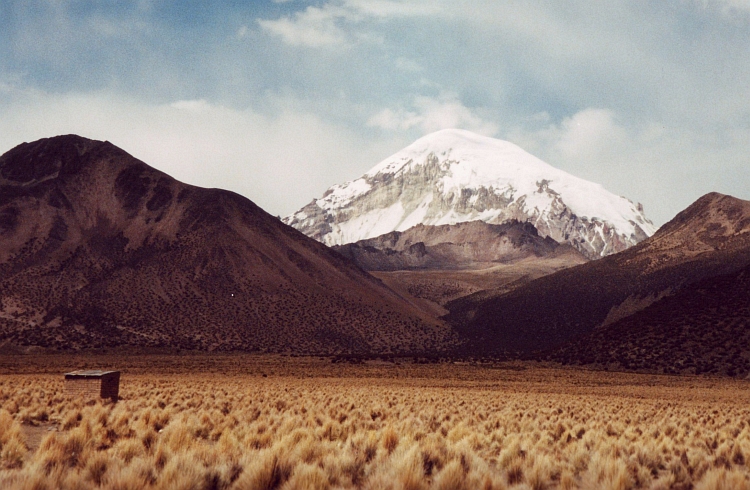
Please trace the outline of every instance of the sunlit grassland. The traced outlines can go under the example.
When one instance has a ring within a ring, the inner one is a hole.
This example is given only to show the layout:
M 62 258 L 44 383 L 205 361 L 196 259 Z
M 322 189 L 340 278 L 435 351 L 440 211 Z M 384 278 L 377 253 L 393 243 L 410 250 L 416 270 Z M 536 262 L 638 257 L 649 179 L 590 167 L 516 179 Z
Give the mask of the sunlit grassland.
M 541 368 L 529 365 L 427 365 L 383 363 L 335 366 L 328 360 L 249 356 L 178 358 L 26 358 L 22 356 L 0 361 L 6 374 L 0 376 L 0 488 L 191 488 L 202 489 L 323 488 L 466 489 L 543 488 L 750 488 L 750 385 L 746 381 L 605 373 Z M 64 365 L 70 367 L 121 367 L 121 400 L 116 404 L 66 398 L 61 373 Z

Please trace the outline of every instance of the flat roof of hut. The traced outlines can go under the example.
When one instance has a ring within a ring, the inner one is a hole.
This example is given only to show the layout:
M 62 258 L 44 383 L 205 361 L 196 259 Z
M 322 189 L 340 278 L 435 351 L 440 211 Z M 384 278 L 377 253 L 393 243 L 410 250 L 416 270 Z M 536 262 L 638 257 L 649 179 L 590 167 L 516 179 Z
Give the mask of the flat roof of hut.
M 116 402 L 119 395 L 119 387 L 120 371 L 88 370 L 79 370 L 74 372 L 65 373 L 65 393 L 68 395 L 89 398 L 109 398 Z

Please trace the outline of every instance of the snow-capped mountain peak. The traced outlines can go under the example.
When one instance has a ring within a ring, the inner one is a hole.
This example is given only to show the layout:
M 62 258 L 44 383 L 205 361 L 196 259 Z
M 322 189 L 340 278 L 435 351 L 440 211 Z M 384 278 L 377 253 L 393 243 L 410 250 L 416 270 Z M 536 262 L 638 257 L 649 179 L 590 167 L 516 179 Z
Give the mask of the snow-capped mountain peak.
M 381 162 L 358 179 L 331 187 L 324 195 L 286 218 L 284 222 L 329 245 L 349 243 L 394 231 L 403 231 L 418 224 L 439 225 L 478 220 L 498 224 L 513 219 L 534 223 L 542 236 L 550 236 L 561 243 L 569 243 L 591 258 L 597 257 L 623 250 L 653 234 L 656 228 L 644 215 L 641 206 L 607 191 L 600 185 L 576 177 L 553 167 L 509 142 L 479 135 L 465 130 L 447 129 L 426 135 L 399 152 Z

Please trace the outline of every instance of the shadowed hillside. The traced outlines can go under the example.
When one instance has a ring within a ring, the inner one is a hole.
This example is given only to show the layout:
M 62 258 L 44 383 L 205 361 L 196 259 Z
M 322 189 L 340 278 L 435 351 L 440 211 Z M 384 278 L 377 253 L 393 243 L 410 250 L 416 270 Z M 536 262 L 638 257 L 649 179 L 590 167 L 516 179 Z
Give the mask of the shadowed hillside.
M 0 157 L 0 337 L 6 345 L 39 345 L 59 349 L 99 348 L 124 345 L 180 349 L 285 351 L 313 353 L 418 351 L 443 349 L 451 340 L 451 332 L 344 258 L 280 222 L 247 199 L 228 191 L 187 186 L 139 161 L 114 145 L 70 135 L 22 144 Z
M 719 194 L 713 193 L 704 196 L 664 226 L 652 237 L 626 251 L 540 278 L 499 297 L 477 304 L 460 303 L 448 306 L 451 312 L 446 318 L 458 328 L 466 340 L 466 352 L 498 355 L 522 353 L 553 348 L 592 331 L 597 327 L 613 324 L 694 283 L 738 271 L 750 264 L 750 202 Z
M 639 370 L 652 372 L 702 374 L 706 373 L 746 377 L 750 371 L 750 265 L 737 272 L 707 279 L 691 285 L 618 322 L 596 330 L 571 344 L 541 357 L 567 364 L 588 365 L 613 369 Z

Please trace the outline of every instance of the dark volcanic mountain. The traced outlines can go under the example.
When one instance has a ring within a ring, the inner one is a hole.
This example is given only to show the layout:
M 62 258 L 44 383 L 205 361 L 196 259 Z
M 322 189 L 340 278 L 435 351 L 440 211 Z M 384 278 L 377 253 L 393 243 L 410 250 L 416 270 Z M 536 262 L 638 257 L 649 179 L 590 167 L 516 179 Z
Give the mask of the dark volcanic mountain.
M 24 143 L 0 157 L 0 338 L 7 345 L 36 345 L 59 349 L 128 346 L 214 350 L 253 350 L 316 353 L 442 350 L 451 340 L 451 332 L 340 255 L 280 222 L 246 199 L 232 192 L 188 186 L 146 165 L 110 143 L 94 141 L 71 135 Z
M 662 300 L 662 309 L 667 297 L 674 295 L 669 301 L 686 301 L 705 287 L 701 281 L 721 283 L 720 276 L 726 276 L 728 281 L 750 264 L 750 202 L 719 194 L 713 193 L 701 198 L 662 227 L 654 236 L 623 252 L 540 278 L 499 297 L 484 302 L 448 304 L 450 322 L 456 326 L 467 341 L 466 352 L 487 354 L 520 353 L 553 348 L 600 328 L 628 321 L 634 322 L 647 316 L 649 306 Z M 741 274 L 735 281 L 743 281 Z M 638 317 L 631 317 L 642 310 Z
M 685 287 L 679 291 L 624 319 L 599 329 L 561 348 L 541 357 L 567 364 L 590 365 L 615 369 L 654 371 L 669 373 L 714 374 L 746 377 L 750 372 L 750 265 L 736 272 L 708 278 Z
M 332 247 L 337 251 L 352 260 L 363 269 L 371 271 L 389 271 L 413 269 L 473 269 L 485 268 L 495 263 L 506 263 L 530 257 L 543 257 L 553 253 L 561 246 L 550 237 L 541 238 L 533 224 L 513 221 L 499 225 L 488 224 L 482 221 L 463 222 L 452 225 L 430 226 L 420 224 L 402 232 L 394 232 L 348 244 Z

